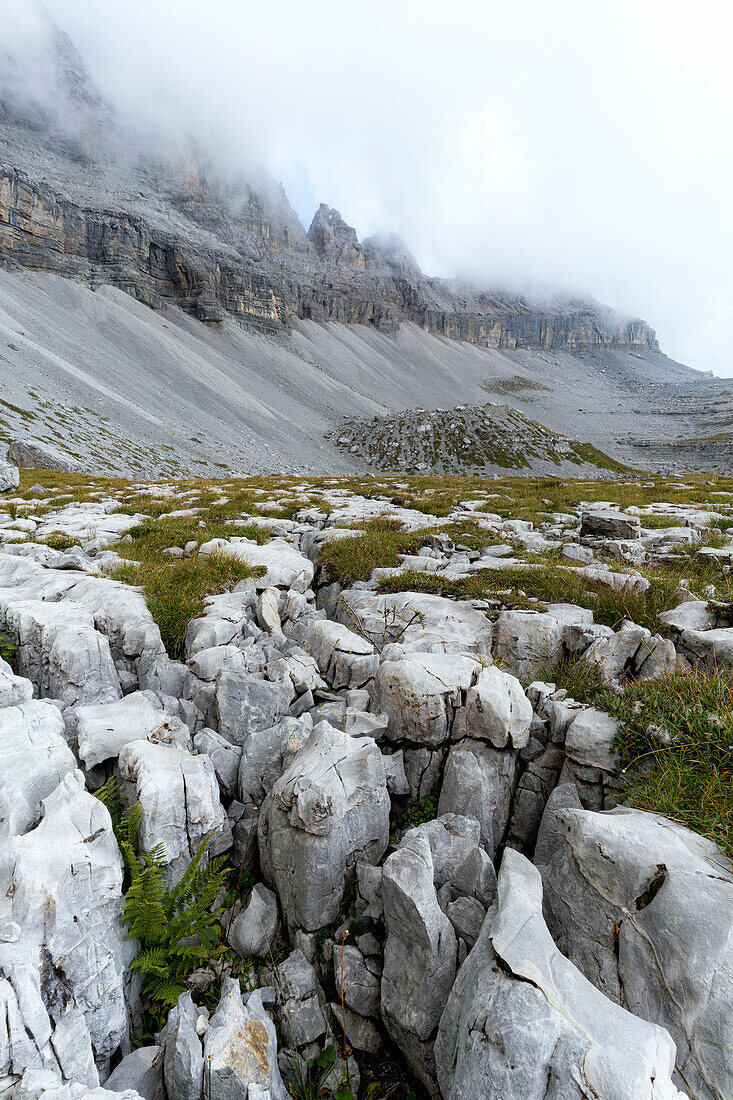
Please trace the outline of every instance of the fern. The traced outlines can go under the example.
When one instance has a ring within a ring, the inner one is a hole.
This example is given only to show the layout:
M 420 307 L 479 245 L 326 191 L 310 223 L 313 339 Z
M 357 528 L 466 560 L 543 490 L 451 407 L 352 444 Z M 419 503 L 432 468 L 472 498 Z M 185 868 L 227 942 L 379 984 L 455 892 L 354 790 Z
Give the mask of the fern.
M 129 967 L 143 976 L 143 992 L 148 1001 L 148 1019 L 151 1031 L 161 1028 L 169 1009 L 186 989 L 186 979 L 196 969 L 221 956 L 226 949 L 221 939 L 216 900 L 224 888 L 230 871 L 223 856 L 207 861 L 207 850 L 212 834 L 203 838 L 180 880 L 170 887 L 166 881 L 166 853 L 163 845 L 139 850 L 139 833 L 144 813 L 138 803 L 125 810 L 122 791 L 113 776 L 95 793 L 109 811 L 126 870 L 123 917 L 128 930 L 128 939 L 140 940 L 141 950 Z

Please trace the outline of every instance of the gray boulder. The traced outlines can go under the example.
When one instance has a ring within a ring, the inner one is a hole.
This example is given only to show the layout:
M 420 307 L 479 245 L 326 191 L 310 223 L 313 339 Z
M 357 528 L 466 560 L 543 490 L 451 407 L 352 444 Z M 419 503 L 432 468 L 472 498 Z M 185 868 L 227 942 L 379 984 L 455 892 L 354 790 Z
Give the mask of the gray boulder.
M 8 449 L 8 459 L 21 469 L 46 469 L 76 472 L 82 471 L 81 464 L 51 444 L 36 439 L 32 440 L 13 440 Z
M 146 850 L 162 843 L 166 852 L 168 878 L 171 883 L 179 880 L 204 837 L 210 833 L 220 834 L 226 839 L 226 817 L 220 801 L 219 788 L 213 766 L 207 756 L 195 756 L 176 746 L 139 740 L 129 743 L 121 752 L 118 765 L 129 803 L 139 802 L 145 814 L 140 829 L 140 843 Z
M 493 654 L 510 672 L 521 677 L 535 676 L 540 668 L 556 663 L 565 653 L 565 640 L 569 631 L 578 625 L 589 626 L 593 620 L 592 612 L 584 608 L 564 604 L 555 605 L 546 612 L 522 611 L 502 611 L 497 616 L 493 628 Z
M 457 814 L 476 819 L 480 826 L 482 842 L 492 854 L 504 835 L 511 808 L 516 783 L 517 761 L 515 752 L 496 749 L 484 743 L 467 740 L 459 746 L 451 747 L 446 760 L 438 804 L 438 814 Z
M 347 875 L 360 860 L 377 863 L 388 844 L 390 804 L 382 755 L 372 738 L 355 739 L 324 722 L 317 725 L 307 742 L 266 797 L 259 817 L 258 832 L 262 873 L 277 892 L 287 923 L 312 932 L 332 922 L 337 917 Z
M 719 666 L 733 666 L 733 628 L 723 627 L 708 630 L 686 629 L 681 633 L 677 644 L 678 654 L 685 664 L 714 673 Z
M 542 866 L 548 924 L 559 947 L 605 994 L 639 1016 L 667 1029 L 676 1043 L 678 1077 L 693 1100 L 710 1100 L 733 1095 L 733 1063 L 725 1051 L 733 1012 L 733 869 L 712 842 L 658 815 L 620 807 L 605 814 L 562 808 L 554 813 L 558 828 L 552 856 Z
M 613 509 L 596 509 L 583 512 L 581 516 L 581 536 L 589 536 L 613 539 L 633 539 L 640 538 L 641 530 L 641 523 L 639 517 Z
M 200 1019 L 202 1025 L 208 1025 L 208 1019 L 202 1017 L 188 992 L 180 996 L 177 1004 L 169 1013 L 166 1029 L 164 1063 L 164 1078 L 168 1097 L 174 1100 L 201 1100 L 204 1070 L 204 1061 L 200 1034 L 205 1028 L 197 1026 Z
M 30 701 L 33 696 L 33 686 L 29 679 L 14 675 L 11 666 L 0 656 L 0 708 L 19 706 Z
M 51 704 L 35 700 L 18 705 L 0 709 L 0 750 L 2 754 L 2 767 L 0 771 L 0 842 L 25 833 L 37 823 L 41 814 L 41 804 L 56 788 L 65 776 L 76 771 L 77 762 L 64 737 L 65 726 L 59 710 Z
M 583 653 L 582 660 L 597 669 L 606 683 L 610 685 L 620 684 L 629 679 L 652 679 L 675 670 L 676 652 L 672 642 L 630 622 L 625 622 L 617 632 L 599 638 Z
M 228 937 L 231 945 L 238 954 L 244 958 L 251 957 L 266 958 L 277 932 L 278 922 L 277 900 L 274 894 L 259 882 L 254 887 L 246 907 L 233 921 Z
M 122 861 L 106 807 L 86 791 L 81 771 L 69 772 L 40 804 L 41 820 L 30 832 L 11 837 L 0 846 L 0 881 L 8 885 L 0 892 L 0 927 L 13 923 L 20 929 L 19 941 L 37 954 L 43 1000 L 46 1004 L 77 1006 L 82 1010 L 96 1055 L 101 1058 L 111 1055 L 127 1035 L 127 1014 L 124 997 L 124 972 L 134 950 L 127 941 L 122 922 Z
M 480 667 L 475 658 L 451 653 L 414 653 L 399 660 L 383 660 L 375 681 L 374 708 L 386 712 L 389 718 L 388 739 L 395 741 L 404 741 L 435 748 L 447 740 L 450 735 L 455 709 L 460 706 Z
M 556 948 L 542 917 L 542 881 L 538 871 L 519 853 L 506 848 L 502 862 L 497 908 L 488 913 L 476 945 L 461 968 L 441 1020 L 434 1052 L 443 1100 L 467 1100 L 478 1096 L 490 1100 L 544 1100 L 551 1095 L 566 1100 L 588 1100 L 592 1096 L 608 1100 L 684 1100 L 671 1081 L 675 1045 L 663 1029 L 636 1018 L 602 995 Z
M 19 941 L 0 942 L 0 1004 L 2 1008 L 2 1026 L 0 1030 L 0 1083 L 6 1075 L 18 1077 L 45 1071 L 60 1085 L 62 1079 L 77 1081 L 94 1088 L 99 1084 L 90 1035 L 83 1013 L 76 1007 L 55 1010 L 57 1021 L 55 1025 L 42 999 L 38 949 Z M 3 940 L 10 934 L 19 935 L 19 926 L 6 926 L 3 930 Z
M 350 630 L 344 625 L 324 619 L 315 619 L 310 621 L 302 643 L 304 648 L 316 661 L 321 673 L 334 690 L 345 688 L 360 688 L 372 680 L 379 667 L 379 656 L 371 642 Z
M 521 748 L 527 743 L 532 717 L 532 707 L 516 677 L 492 665 L 481 669 L 475 684 L 468 689 L 465 704 L 457 714 L 452 733 L 453 739 L 468 737 L 487 741 L 499 750 L 508 747 Z
M 138 1093 L 147 1100 L 168 1100 L 164 1080 L 164 1048 L 155 1045 L 137 1048 L 123 1058 L 105 1083 L 105 1089 L 117 1093 L 124 1093 L 127 1089 Z M 187 1100 L 184 1096 L 180 1100 Z
M 190 747 L 190 734 L 187 726 L 178 719 L 165 714 L 159 707 L 154 706 L 147 693 L 135 692 L 113 703 L 76 707 L 74 712 L 78 752 L 86 768 L 91 768 L 108 760 L 115 760 L 127 744 L 140 739 L 147 739 L 155 743 L 177 745 L 184 749 Z
M 215 695 L 215 711 L 219 733 L 236 745 L 242 746 L 252 733 L 273 726 L 279 718 L 287 714 L 295 693 L 290 679 L 272 682 L 241 673 L 222 671 L 217 677 Z
M 440 908 L 435 885 L 436 872 L 430 840 L 421 827 L 410 831 L 384 865 L 382 883 L 385 928 L 387 933 L 381 989 L 381 1005 L 382 1019 L 391 1037 L 401 1050 L 412 1068 L 433 1095 L 437 1095 L 437 1078 L 432 1046 L 438 1024 L 455 978 L 457 963 L 457 938 L 450 921 Z
M 210 1089 L 215 1100 L 247 1100 L 250 1087 L 254 1085 L 269 1091 L 271 1100 L 288 1100 L 278 1065 L 275 1027 L 262 1005 L 261 991 L 255 990 L 243 1004 L 238 981 L 228 978 L 223 982 L 220 1002 L 205 1032 L 204 1049 L 204 1063 L 206 1067 L 204 1094 Z
M 0 444 L 0 492 L 6 492 L 18 488 L 20 478 L 18 466 L 9 456 L 9 448 L 4 444 Z
M 253 729 L 244 742 L 239 765 L 237 786 L 241 802 L 259 807 L 272 787 L 304 746 L 312 731 L 311 720 L 283 717 L 275 725 L 260 729 Z
M 80 703 L 94 704 L 111 702 L 120 698 L 121 690 L 108 639 L 96 630 L 91 615 L 68 601 L 50 602 L 20 599 L 0 590 L 0 629 L 18 643 L 15 660 L 19 674 L 31 680 L 39 696 L 57 699 L 71 706 Z
M 238 777 L 241 754 L 241 750 L 215 731 L 205 727 L 197 733 L 192 741 L 196 753 L 208 756 L 213 766 L 221 791 L 226 797 L 231 798 L 236 795 L 238 787 Z
M 337 991 L 342 992 L 345 1004 L 362 1016 L 378 1016 L 380 1009 L 380 982 L 378 977 L 370 971 L 360 950 L 354 946 L 336 943 L 333 950 L 333 960 L 334 980 Z

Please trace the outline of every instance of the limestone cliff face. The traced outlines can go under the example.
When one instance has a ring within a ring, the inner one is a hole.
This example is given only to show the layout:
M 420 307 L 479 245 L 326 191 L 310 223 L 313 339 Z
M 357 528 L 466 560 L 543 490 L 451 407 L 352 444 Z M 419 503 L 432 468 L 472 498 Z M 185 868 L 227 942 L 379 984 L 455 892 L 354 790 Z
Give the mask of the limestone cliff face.
M 360 240 L 336 210 L 320 205 L 306 234 L 281 187 L 266 177 L 227 186 L 204 170 L 194 152 L 170 164 L 155 163 L 150 151 L 131 153 L 127 136 L 116 130 L 113 115 L 85 84 L 81 63 L 67 39 L 62 40 L 59 57 L 80 126 L 60 136 L 58 120 L 17 102 L 0 81 L 0 266 L 49 270 L 92 286 L 111 282 L 154 309 L 171 302 L 207 324 L 233 319 L 269 336 L 287 331 L 293 318 L 371 325 L 389 334 L 407 320 L 435 335 L 494 348 L 581 348 L 589 346 L 657 348 L 654 332 L 642 321 L 626 319 L 590 300 L 557 299 L 541 305 L 508 293 L 485 292 L 454 282 L 426 277 L 399 238 Z
M 236 257 L 228 258 L 211 250 L 189 248 L 183 240 L 154 228 L 144 220 L 115 211 L 83 209 L 11 167 L 0 165 L 0 266 L 18 266 L 51 271 L 94 286 L 107 282 L 119 287 L 149 306 L 158 307 L 168 300 L 205 322 L 222 321 L 227 314 L 235 316 L 261 332 L 274 333 L 282 330 L 287 320 L 281 297 L 264 273 L 246 271 Z

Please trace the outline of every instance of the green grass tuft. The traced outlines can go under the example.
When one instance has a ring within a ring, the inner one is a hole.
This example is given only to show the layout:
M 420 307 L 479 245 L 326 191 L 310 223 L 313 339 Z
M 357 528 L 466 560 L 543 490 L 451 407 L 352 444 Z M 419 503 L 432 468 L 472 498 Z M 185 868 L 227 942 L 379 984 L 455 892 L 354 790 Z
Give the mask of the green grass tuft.
M 574 699 L 597 706 L 622 721 L 617 743 L 620 767 L 629 784 L 624 801 L 677 821 L 714 841 L 726 855 L 733 857 L 733 669 L 720 669 L 714 673 L 691 669 L 677 671 L 654 680 L 629 682 L 621 695 L 604 687 L 597 673 L 578 661 L 567 661 L 541 671 L 542 677 L 567 690 Z
M 172 561 L 152 555 L 146 556 L 140 561 L 131 561 L 114 572 L 114 579 L 142 587 L 150 613 L 160 629 L 162 638 L 169 655 L 174 659 L 183 659 L 185 637 L 189 623 L 202 613 L 205 597 L 233 589 L 239 581 L 262 574 L 264 570 L 234 557 L 217 554 L 202 557 L 196 556 Z

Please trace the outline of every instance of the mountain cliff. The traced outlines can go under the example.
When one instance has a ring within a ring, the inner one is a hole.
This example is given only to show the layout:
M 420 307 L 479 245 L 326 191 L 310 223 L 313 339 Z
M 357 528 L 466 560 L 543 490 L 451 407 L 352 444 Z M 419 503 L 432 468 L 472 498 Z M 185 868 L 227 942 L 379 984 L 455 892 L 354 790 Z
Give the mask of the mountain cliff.
M 165 163 L 126 131 L 90 85 L 81 61 L 67 37 L 52 27 L 49 31 L 52 94 L 20 95 L 23 83 L 16 59 L 4 58 L 0 94 L 0 266 L 50 271 L 92 287 L 110 283 L 155 309 L 172 302 L 207 325 L 234 319 L 267 336 L 288 332 L 294 319 L 371 325 L 384 334 L 394 332 L 406 320 L 433 334 L 494 349 L 595 347 L 657 349 L 655 334 L 642 320 L 625 318 L 593 301 L 557 296 L 540 304 L 518 295 L 427 277 L 398 238 L 360 240 L 336 210 L 320 205 L 306 234 L 281 187 L 260 173 L 252 180 L 225 183 L 192 154 L 171 156 Z

